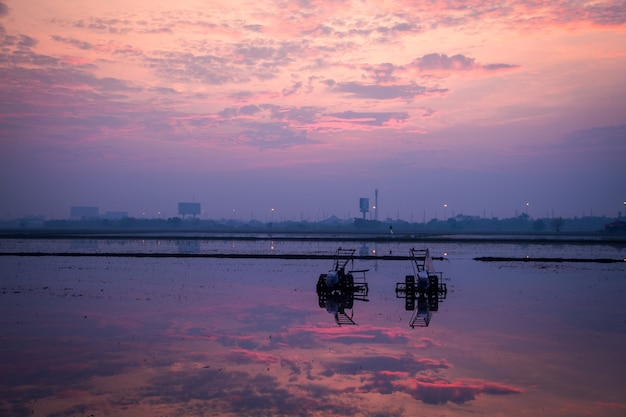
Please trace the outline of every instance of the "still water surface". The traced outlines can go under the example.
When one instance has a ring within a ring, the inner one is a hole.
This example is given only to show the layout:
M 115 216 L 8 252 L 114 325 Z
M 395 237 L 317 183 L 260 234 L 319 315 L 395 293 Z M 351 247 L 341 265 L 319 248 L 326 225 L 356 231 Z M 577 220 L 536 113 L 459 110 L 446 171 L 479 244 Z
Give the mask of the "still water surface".
M 487 263 L 472 260 L 479 256 L 625 258 L 625 248 L 595 245 L 428 244 L 432 256 L 447 258 L 435 261 L 436 270 L 442 272 L 448 291 L 438 303 L 427 327 L 410 327 L 414 311 L 406 311 L 404 299 L 396 297 L 396 284 L 413 272 L 410 261 L 354 260 L 354 269 L 367 269 L 368 301 L 355 300 L 348 312 L 356 325 L 338 325 L 326 308 L 320 307 L 316 286 L 319 275 L 332 268 L 332 260 L 311 260 L 193 258 L 44 257 L 0 256 L 0 415 L 13 416 L 415 416 L 500 416 L 626 416 L 626 355 L 626 264 L 513 262 Z M 332 254 L 339 246 L 355 248 L 357 254 L 408 254 L 409 247 L 426 247 L 420 244 L 288 241 L 142 241 L 112 240 L 0 240 L 1 251 L 177 253 L 277 253 Z

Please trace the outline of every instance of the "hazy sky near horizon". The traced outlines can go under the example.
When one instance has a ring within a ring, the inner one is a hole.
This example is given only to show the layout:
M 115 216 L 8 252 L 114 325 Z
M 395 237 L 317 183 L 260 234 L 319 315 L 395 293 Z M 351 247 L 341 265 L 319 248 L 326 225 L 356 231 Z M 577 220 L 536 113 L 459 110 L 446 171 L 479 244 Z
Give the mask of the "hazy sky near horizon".
M 303 0 L 298 1 L 86 0 L 0 0 L 0 220 L 36 213 L 51 218 L 68 218 L 70 206 L 97 206 L 104 211 L 128 211 L 130 216 L 175 217 L 178 201 L 200 201 L 206 217 L 267 220 L 273 207 L 275 219 L 316 220 L 323 216 L 359 217 L 359 197 L 374 199 L 374 189 L 379 189 L 379 220 L 389 217 L 415 221 L 459 214 L 510 217 L 528 210 L 531 216 L 615 215 L 626 208 L 626 4 L 622 1 L 448 1 L 444 2 Z

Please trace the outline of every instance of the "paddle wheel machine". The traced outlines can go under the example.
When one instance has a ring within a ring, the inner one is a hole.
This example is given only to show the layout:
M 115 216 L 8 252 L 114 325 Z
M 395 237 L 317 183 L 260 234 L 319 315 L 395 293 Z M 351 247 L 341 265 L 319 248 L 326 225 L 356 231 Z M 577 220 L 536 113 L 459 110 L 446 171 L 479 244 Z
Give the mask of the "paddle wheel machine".
M 339 326 L 344 325 L 355 325 L 353 308 L 355 300 L 368 302 L 368 292 L 369 290 L 365 275 L 368 269 L 346 271 L 346 267 L 349 262 L 354 263 L 354 249 L 345 249 L 339 248 L 336 252 L 332 270 L 325 274 L 320 274 L 317 284 L 317 293 L 320 308 L 325 308 L 329 314 L 333 314 L 336 322 Z
M 414 274 L 405 276 L 405 282 L 400 282 L 396 284 L 396 298 L 405 298 L 405 311 L 414 311 L 409 324 L 412 328 L 417 327 L 426 327 L 429 325 L 432 313 L 438 310 L 439 303 L 445 299 L 447 294 L 447 289 L 446 285 L 443 281 L 443 275 L 439 272 L 435 272 L 431 257 L 428 249 L 423 249 L 419 250 L 413 248 L 409 251 Z

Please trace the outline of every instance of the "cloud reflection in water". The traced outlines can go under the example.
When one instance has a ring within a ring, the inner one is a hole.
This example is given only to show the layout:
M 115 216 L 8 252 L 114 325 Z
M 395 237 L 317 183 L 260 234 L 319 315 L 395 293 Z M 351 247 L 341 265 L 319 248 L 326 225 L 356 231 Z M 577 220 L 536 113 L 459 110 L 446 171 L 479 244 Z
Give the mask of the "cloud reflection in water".
M 570 401 L 587 411 L 610 410 L 606 415 L 619 415 L 625 406 L 617 401 L 582 402 L 550 388 L 552 380 L 541 374 L 542 356 L 507 352 L 493 360 L 492 350 L 508 339 L 503 329 L 487 327 L 489 311 L 474 310 L 469 318 L 466 313 L 477 300 L 470 285 L 446 304 L 446 308 L 428 328 L 411 329 L 407 323 L 409 314 L 393 294 L 396 277 L 402 278 L 403 266 L 390 273 L 385 269 L 371 281 L 371 302 L 358 307 L 359 326 L 337 326 L 331 316 L 319 308 L 314 286 L 321 263 L 283 263 L 210 260 L 185 261 L 124 259 L 112 264 L 81 258 L 55 265 L 43 258 L 31 259 L 26 266 L 16 258 L 2 258 L 3 271 L 10 271 L 1 296 L 2 345 L 0 414 L 10 416 L 39 415 L 108 415 L 112 416 L 195 415 L 295 415 L 404 416 L 421 414 L 450 416 L 465 413 L 497 414 L 512 410 L 529 410 L 520 415 L 534 415 L 545 405 L 560 409 Z M 527 349 L 549 349 L 548 342 L 520 334 L 530 328 L 514 321 L 521 340 L 529 340 Z M 514 312 L 519 302 L 512 298 L 498 298 L 497 303 Z M 521 358 L 525 368 L 538 370 L 532 375 L 515 363 Z M 395 277 L 384 282 L 383 273 Z M 499 320 L 507 320 L 507 314 L 500 314 Z

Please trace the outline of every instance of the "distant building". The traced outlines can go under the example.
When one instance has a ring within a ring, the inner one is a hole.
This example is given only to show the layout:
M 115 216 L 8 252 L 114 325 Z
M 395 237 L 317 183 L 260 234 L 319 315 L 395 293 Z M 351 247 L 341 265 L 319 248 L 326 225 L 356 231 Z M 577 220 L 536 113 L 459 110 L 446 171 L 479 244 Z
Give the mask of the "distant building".
M 179 202 L 178 205 L 178 214 L 182 215 L 184 219 L 185 215 L 192 215 L 195 217 L 196 215 L 200 215 L 201 211 L 201 205 L 200 203 L 192 202 Z
M 360 198 L 359 202 L 360 207 L 360 211 L 361 211 L 363 216 L 363 220 L 365 220 L 366 216 L 366 212 L 367 214 L 369 211 L 369 198 Z
M 99 207 L 83 206 L 71 206 L 70 209 L 70 218 L 76 220 L 81 220 L 94 219 L 99 217 Z

